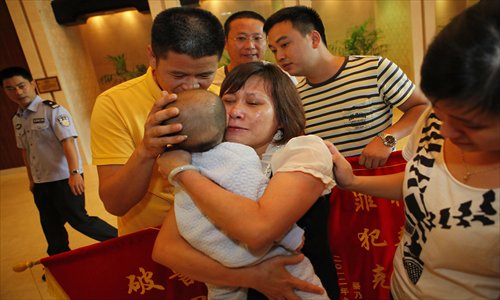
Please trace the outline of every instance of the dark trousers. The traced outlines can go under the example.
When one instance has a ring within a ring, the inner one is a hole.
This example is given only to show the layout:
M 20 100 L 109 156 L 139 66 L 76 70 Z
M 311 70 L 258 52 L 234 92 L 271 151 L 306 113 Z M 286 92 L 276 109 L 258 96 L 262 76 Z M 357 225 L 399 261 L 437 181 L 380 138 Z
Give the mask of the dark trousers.
M 336 270 L 330 250 L 328 239 L 328 218 L 330 207 L 330 194 L 319 198 L 303 217 L 296 224 L 305 230 L 305 242 L 302 251 L 305 256 L 309 258 L 316 274 L 320 279 L 330 299 L 340 299 L 340 292 Z M 252 300 L 263 299 L 268 299 L 254 289 L 250 289 L 247 298 Z
M 36 206 L 37 206 L 43 231 L 48 244 L 47 255 L 53 255 L 70 250 L 69 245 L 68 234 L 64 226 L 67 221 L 73 228 L 87 236 L 96 240 L 101 241 L 113 238 L 117 236 L 117 232 L 116 228 L 97 217 L 88 216 L 85 206 L 85 199 L 84 194 L 76 196 L 72 193 L 67 179 L 63 180 L 45 183 L 34 184 L 33 192 Z
M 338 284 L 338 278 L 333 258 L 330 251 L 328 229 L 328 220 L 330 208 L 330 194 L 320 197 L 308 211 L 296 224 L 305 230 L 305 242 L 302 251 L 305 256 L 309 258 L 317 275 L 320 279 L 330 299 L 340 299 L 340 290 Z

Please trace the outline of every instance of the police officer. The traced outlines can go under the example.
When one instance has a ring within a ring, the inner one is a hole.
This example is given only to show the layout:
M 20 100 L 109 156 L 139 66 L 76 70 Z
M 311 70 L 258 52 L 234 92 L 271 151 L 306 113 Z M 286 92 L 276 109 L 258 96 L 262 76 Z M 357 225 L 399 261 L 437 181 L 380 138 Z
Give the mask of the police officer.
M 47 255 L 53 255 L 70 250 L 68 236 L 64 225 L 67 221 L 73 228 L 93 239 L 103 241 L 117 236 L 117 229 L 97 217 L 88 216 L 85 206 L 83 170 L 76 142 L 77 135 L 71 116 L 67 110 L 54 102 L 47 100 L 43 101 L 36 93 L 35 84 L 29 71 L 20 67 L 9 67 L 1 71 L 0 79 L 4 90 L 8 98 L 20 106 L 13 118 L 17 147 L 21 150 L 30 181 L 30 190 L 33 192 L 35 203 L 39 211 L 42 228 L 48 244 Z

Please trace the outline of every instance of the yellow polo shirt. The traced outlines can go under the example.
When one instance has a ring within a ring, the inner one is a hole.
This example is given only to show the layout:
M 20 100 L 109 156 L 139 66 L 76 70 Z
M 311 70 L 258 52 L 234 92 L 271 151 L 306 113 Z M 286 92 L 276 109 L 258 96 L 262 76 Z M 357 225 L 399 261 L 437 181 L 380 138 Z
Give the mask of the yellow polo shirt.
M 91 145 L 94 165 L 125 165 L 131 155 L 142 140 L 144 133 L 144 125 L 154 102 L 161 97 L 161 90 L 156 83 L 152 74 L 152 69 L 149 67 L 146 74 L 113 87 L 99 95 L 94 106 L 91 119 Z M 167 181 L 162 179 L 157 170 L 158 168 L 154 166 L 152 175 L 147 192 L 138 204 L 131 209 L 123 216 L 118 218 L 118 229 L 119 235 L 127 234 L 150 227 L 161 225 L 166 212 L 171 208 L 174 199 L 173 188 Z M 209 90 L 217 91 L 210 86 Z M 136 178 L 130 178 L 131 182 Z

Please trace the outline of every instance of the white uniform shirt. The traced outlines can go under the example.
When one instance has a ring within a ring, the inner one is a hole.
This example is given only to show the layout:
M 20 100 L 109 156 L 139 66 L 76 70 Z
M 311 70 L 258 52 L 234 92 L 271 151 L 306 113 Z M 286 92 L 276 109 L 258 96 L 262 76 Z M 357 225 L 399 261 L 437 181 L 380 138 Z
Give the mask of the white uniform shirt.
M 53 102 L 44 101 L 38 96 L 35 98 L 26 109 L 19 108 L 12 121 L 15 129 L 17 147 L 26 150 L 27 158 L 32 176 L 35 183 L 39 183 L 52 182 L 69 178 L 69 173 L 68 164 L 63 150 L 62 143 L 63 140 L 71 137 L 77 137 L 77 133 L 71 116 L 67 110 L 61 106 Z M 79 172 L 83 171 L 80 155 L 78 152 L 79 162 Z

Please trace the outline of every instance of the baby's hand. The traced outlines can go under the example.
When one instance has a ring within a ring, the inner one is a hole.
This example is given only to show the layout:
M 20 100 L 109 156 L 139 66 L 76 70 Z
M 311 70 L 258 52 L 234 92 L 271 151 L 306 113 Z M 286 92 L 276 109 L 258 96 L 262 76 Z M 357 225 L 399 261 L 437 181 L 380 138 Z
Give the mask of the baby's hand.
M 160 174 L 161 174 L 163 178 L 167 179 L 170 173 L 174 168 L 185 165 L 191 164 L 191 155 L 189 152 L 182 150 L 175 150 L 171 151 L 167 151 L 162 154 L 157 158 L 158 170 Z
M 301 253 L 301 249 L 303 248 L 305 241 L 305 236 L 302 237 L 302 241 L 301 243 L 295 250 L 296 253 Z

